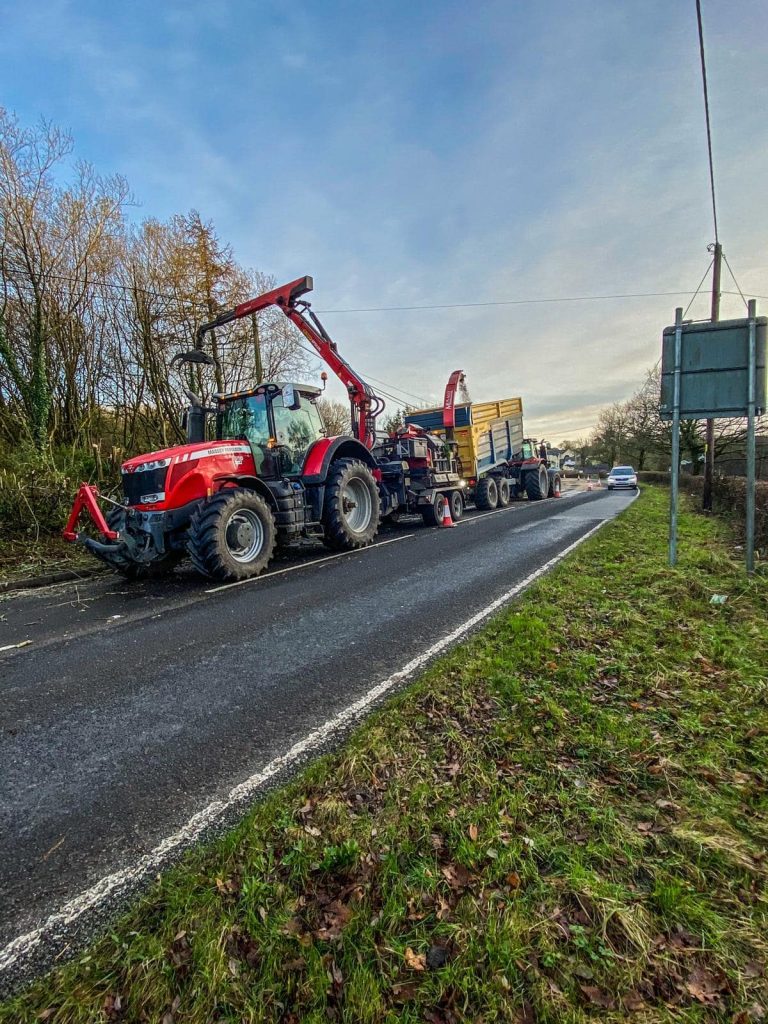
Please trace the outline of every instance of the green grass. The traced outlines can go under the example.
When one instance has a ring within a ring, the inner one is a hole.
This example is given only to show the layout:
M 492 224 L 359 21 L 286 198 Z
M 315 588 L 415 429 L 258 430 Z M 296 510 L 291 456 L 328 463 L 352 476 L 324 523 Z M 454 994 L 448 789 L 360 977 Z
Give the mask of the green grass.
M 0 1022 L 144 1021 L 182 1024 L 222 1022 L 516 1022 L 761 1020 L 768 1003 L 765 969 L 768 952 L 766 758 L 768 751 L 767 577 L 745 578 L 723 524 L 688 512 L 682 516 L 680 566 L 665 568 L 666 493 L 649 487 L 629 509 L 469 642 L 436 664 L 421 680 L 368 721 L 337 754 L 327 757 L 255 808 L 233 833 L 185 858 L 92 950 L 0 1008 Z M 726 605 L 710 605 L 712 593 L 728 594 Z

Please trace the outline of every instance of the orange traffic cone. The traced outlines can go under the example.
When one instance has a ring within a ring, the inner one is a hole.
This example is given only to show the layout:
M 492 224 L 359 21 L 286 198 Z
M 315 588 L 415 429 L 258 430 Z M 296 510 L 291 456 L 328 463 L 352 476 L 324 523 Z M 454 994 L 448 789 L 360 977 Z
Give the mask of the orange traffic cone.
M 443 528 L 450 528 L 455 527 L 456 524 L 452 521 L 450 510 L 450 503 L 448 499 L 446 499 L 443 504 L 443 514 L 440 526 Z

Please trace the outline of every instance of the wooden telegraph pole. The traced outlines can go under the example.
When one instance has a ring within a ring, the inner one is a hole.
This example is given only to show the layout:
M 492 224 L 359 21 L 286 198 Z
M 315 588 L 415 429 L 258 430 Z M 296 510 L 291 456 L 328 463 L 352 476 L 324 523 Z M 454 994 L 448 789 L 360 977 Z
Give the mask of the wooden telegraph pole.
M 703 494 L 703 510 L 711 511 L 713 507 L 713 493 L 715 433 L 713 419 L 706 419 L 706 441 L 705 472 Z M 711 322 L 719 321 L 720 310 L 722 245 L 717 241 L 714 245 L 713 270 L 711 304 Z

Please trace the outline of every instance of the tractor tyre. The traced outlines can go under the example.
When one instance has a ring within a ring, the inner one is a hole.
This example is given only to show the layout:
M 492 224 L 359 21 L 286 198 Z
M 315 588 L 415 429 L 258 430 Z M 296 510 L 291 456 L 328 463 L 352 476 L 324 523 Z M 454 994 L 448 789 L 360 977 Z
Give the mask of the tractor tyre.
M 498 508 L 506 507 L 510 504 L 511 498 L 511 491 L 510 482 L 507 477 L 499 477 L 496 482 L 497 483 L 498 497 Z
M 222 489 L 200 506 L 191 518 L 187 541 L 187 551 L 196 570 L 204 576 L 223 581 L 238 581 L 258 576 L 268 565 L 275 547 L 276 535 L 274 516 L 265 499 L 253 491 L 243 488 Z
M 485 476 L 478 481 L 475 491 L 475 504 L 478 509 L 482 511 L 490 511 L 495 510 L 499 502 L 499 494 L 497 484 L 492 476 Z
M 183 558 L 183 552 L 172 551 L 150 562 L 139 562 L 129 561 L 121 562 L 111 561 L 107 563 L 126 579 L 133 581 L 156 579 L 170 574 Z M 112 508 L 105 516 L 109 529 L 119 531 L 124 521 L 124 514 L 121 509 Z
M 436 494 L 432 504 L 420 506 L 420 510 L 424 524 L 431 527 L 439 526 L 443 523 L 444 509 L 447 499 L 443 493 Z
M 326 484 L 323 516 L 324 542 L 330 549 L 342 551 L 356 550 L 372 543 L 378 531 L 380 519 L 380 501 L 377 484 L 368 466 L 359 460 L 347 458 L 338 460 L 331 465 Z
M 524 484 L 527 496 L 529 501 L 536 501 L 544 499 L 548 496 L 549 488 L 549 476 L 545 466 L 541 465 L 536 469 L 532 469 L 525 473 L 525 477 Z
M 548 498 L 559 497 L 561 493 L 561 478 L 558 473 L 554 473 L 549 478 Z
M 451 493 L 449 498 L 451 515 L 453 522 L 457 522 L 462 518 L 464 511 L 464 498 L 462 493 L 460 490 L 456 490 Z

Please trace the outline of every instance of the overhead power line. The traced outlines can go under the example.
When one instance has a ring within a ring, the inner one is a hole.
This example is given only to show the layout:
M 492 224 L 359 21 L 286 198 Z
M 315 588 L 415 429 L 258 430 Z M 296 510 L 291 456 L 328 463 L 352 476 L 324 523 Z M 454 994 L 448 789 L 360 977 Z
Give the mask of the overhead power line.
M 714 228 L 715 243 L 719 244 L 715 188 L 711 128 L 706 67 L 701 6 L 701 0 L 696 0 L 696 6 L 702 78 L 705 112 L 710 182 Z

